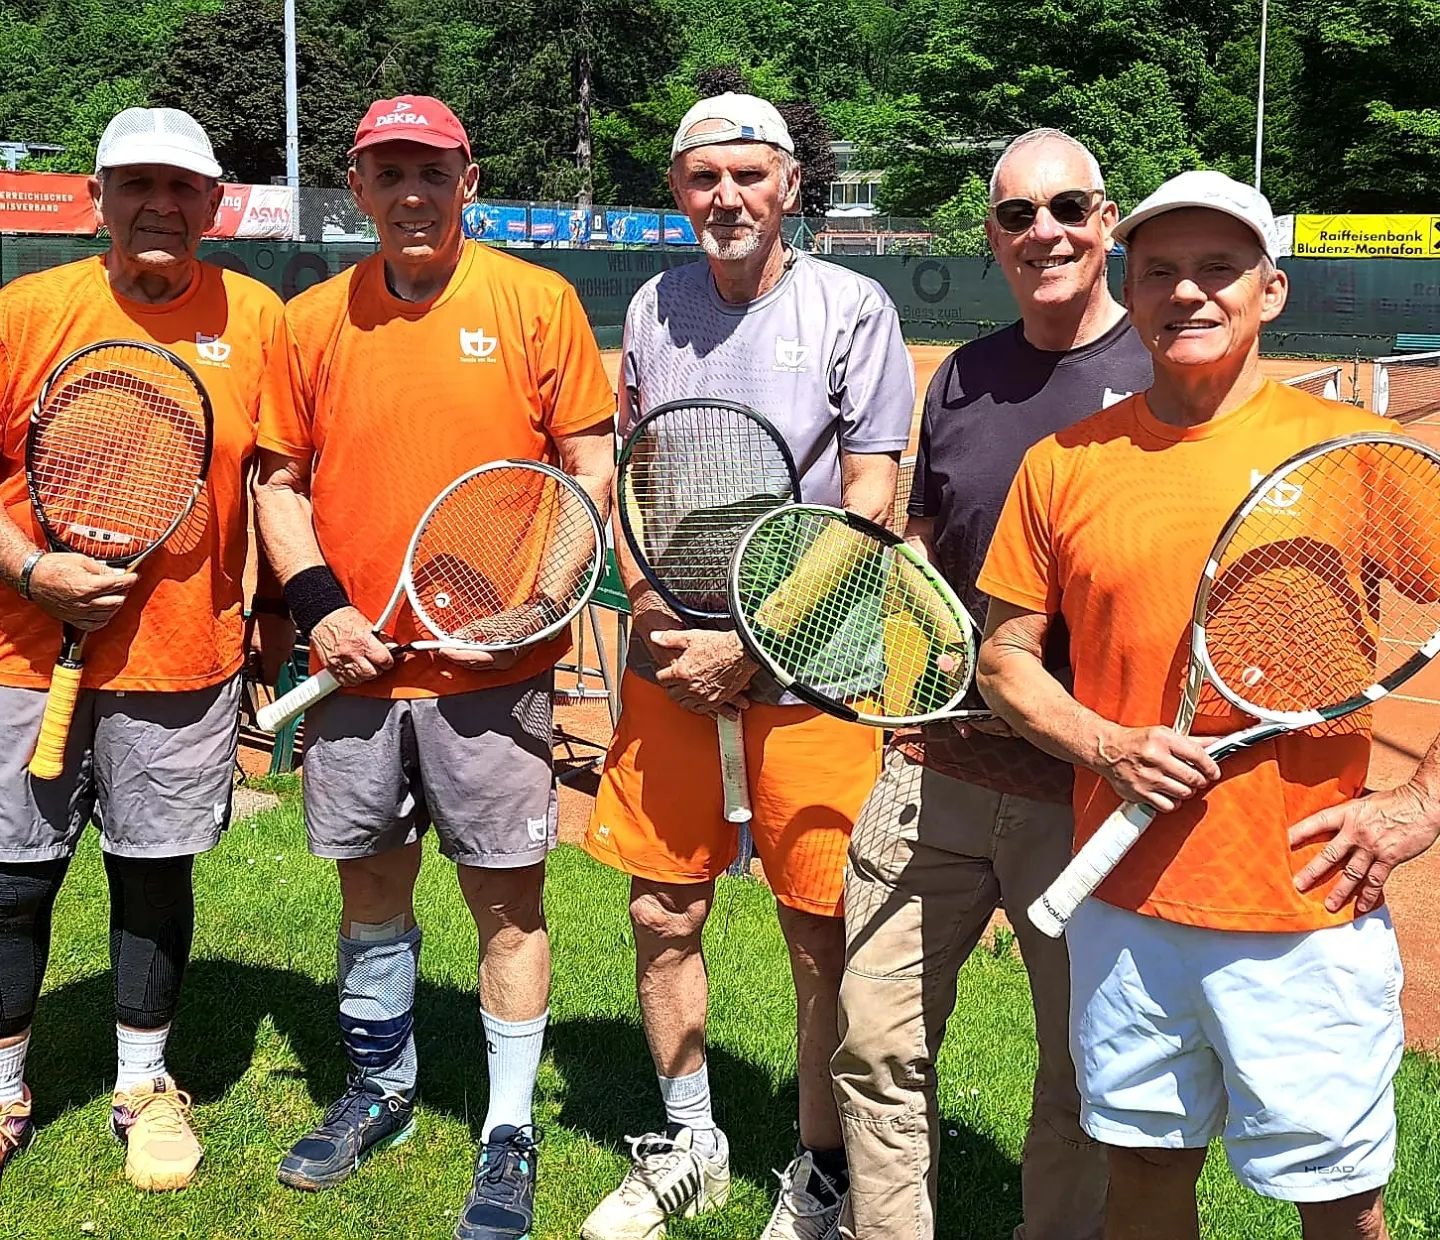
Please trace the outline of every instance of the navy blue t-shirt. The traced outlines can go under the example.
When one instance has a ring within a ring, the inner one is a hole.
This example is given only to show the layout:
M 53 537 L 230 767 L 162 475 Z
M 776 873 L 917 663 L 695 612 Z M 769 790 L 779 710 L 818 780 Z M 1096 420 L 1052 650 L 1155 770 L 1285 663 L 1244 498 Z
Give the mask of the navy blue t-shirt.
M 909 515 L 932 520 L 935 564 L 983 629 L 989 599 L 974 587 L 1011 484 L 1029 446 L 1152 384 L 1152 361 L 1126 316 L 1100 338 L 1064 353 L 1041 350 L 1027 342 L 1019 321 L 957 349 L 934 374 L 926 396 Z M 1050 799 L 1062 799 L 1070 769 L 1017 739 L 976 735 L 964 742 L 949 724 L 926 728 L 925 761 L 945 772 L 1002 791 L 1024 791 L 1031 768 L 1053 764 Z M 1063 676 L 1068 669 L 1068 632 L 1057 617 L 1048 633 L 1045 666 Z M 1015 766 L 1018 783 L 985 776 L 1010 764 Z M 1025 750 L 1025 762 L 1007 762 L 1021 757 L 1015 747 Z M 976 692 L 971 705 L 984 705 Z

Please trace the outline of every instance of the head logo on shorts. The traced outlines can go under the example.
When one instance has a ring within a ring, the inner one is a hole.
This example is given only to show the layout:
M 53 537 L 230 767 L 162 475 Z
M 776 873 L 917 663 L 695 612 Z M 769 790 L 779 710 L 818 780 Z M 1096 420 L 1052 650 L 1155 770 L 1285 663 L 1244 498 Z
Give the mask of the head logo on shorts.
M 225 366 L 232 351 L 232 346 L 218 336 L 210 336 L 197 332 L 196 337 L 196 352 L 199 361 L 219 366 Z
M 548 837 L 548 816 L 532 817 L 527 817 L 527 830 L 530 840 L 537 843 L 546 841 Z
M 808 348 L 801 345 L 798 338 L 793 339 L 777 336 L 774 347 L 774 369 L 796 373 L 803 372 L 806 368 L 804 363 L 808 354 Z
M 498 337 L 487 336 L 483 328 L 470 331 L 460 328 L 459 339 L 462 361 L 494 361 L 493 354 L 498 343 Z

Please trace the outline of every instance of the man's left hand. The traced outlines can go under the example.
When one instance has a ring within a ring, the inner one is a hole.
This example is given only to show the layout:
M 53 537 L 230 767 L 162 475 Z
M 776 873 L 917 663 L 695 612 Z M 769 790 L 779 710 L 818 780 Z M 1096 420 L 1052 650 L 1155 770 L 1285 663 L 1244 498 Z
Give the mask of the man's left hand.
M 746 704 L 741 696 L 759 667 L 747 656 L 734 632 L 689 629 L 654 632 L 650 640 L 653 646 L 679 653 L 668 665 L 657 672 L 656 680 L 679 705 L 695 713 L 706 714 L 729 713 Z
M 1341 875 L 1324 903 L 1329 911 L 1338 912 L 1353 897 L 1357 914 L 1367 914 L 1380 904 L 1384 886 L 1395 866 L 1417 857 L 1433 845 L 1440 834 L 1440 809 L 1411 784 L 1387 791 L 1372 793 L 1307 817 L 1289 828 L 1289 842 L 1293 849 L 1326 837 L 1334 837 L 1294 878 L 1296 888 L 1303 892 L 1311 890 L 1339 870 Z
M 270 613 L 256 613 L 247 618 L 245 634 L 246 659 L 252 670 L 266 686 L 275 686 L 279 678 L 280 670 L 293 653 L 296 641 L 296 631 L 290 616 Z

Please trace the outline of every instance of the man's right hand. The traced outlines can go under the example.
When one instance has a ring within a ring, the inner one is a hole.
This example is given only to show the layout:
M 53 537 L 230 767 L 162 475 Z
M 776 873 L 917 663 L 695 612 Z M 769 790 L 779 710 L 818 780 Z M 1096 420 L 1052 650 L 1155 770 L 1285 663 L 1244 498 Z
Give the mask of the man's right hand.
M 122 605 L 138 578 L 134 572 L 121 572 L 88 556 L 66 552 L 45 553 L 37 562 L 30 576 L 30 598 L 49 615 L 84 632 L 92 632 L 103 627 Z
M 1215 761 L 1208 756 L 1201 741 L 1162 726 L 1131 728 L 1114 725 L 1097 740 L 1098 761 L 1095 768 L 1124 801 L 1148 805 L 1160 812 L 1170 812 L 1183 802 L 1219 780 L 1221 773 Z
M 369 620 L 355 607 L 344 607 L 332 612 L 317 624 L 310 635 L 311 646 L 320 661 L 342 686 L 353 686 L 376 678 L 394 665 L 394 655 L 375 634 Z

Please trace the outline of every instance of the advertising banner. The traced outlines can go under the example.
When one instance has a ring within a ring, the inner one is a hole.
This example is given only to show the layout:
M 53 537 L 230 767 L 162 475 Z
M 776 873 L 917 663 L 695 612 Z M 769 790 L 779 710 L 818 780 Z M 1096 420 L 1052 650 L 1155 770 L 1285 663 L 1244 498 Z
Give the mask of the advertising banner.
M 296 233 L 292 195 L 288 186 L 227 184 L 223 186 L 222 201 L 214 224 L 204 235 L 208 238 L 289 240 Z
M 1307 258 L 1440 258 L 1440 215 L 1420 215 L 1351 214 L 1347 215 L 1295 215 L 1294 220 L 1293 256 Z
M 96 222 L 85 175 L 73 174 L 0 171 L 0 231 L 92 235 L 96 232 Z

